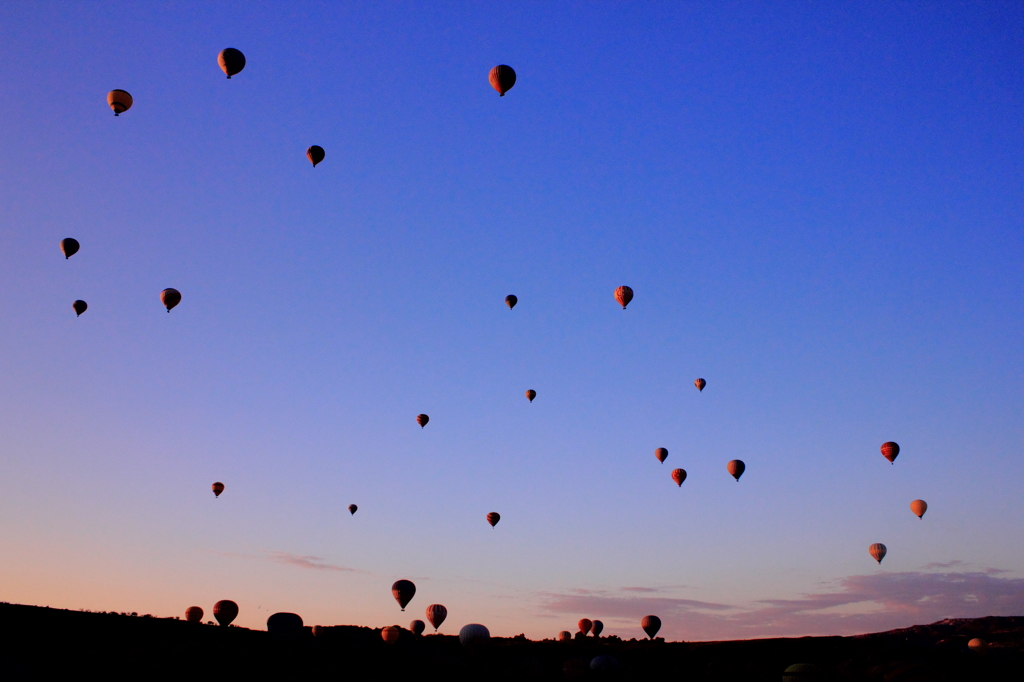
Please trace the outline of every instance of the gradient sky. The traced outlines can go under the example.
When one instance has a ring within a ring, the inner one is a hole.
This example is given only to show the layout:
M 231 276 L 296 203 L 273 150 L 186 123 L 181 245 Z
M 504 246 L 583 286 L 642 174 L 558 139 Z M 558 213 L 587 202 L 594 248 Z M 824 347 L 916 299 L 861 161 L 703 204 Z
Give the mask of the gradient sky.
M 310 624 L 404 625 L 435 601 L 450 609 L 443 633 L 479 621 L 496 634 L 550 637 L 584 617 L 604 619 L 607 633 L 638 637 L 640 616 L 658 613 L 671 640 L 865 632 L 952 617 L 1024 613 L 1024 428 L 1024 231 L 1024 7 L 1018 3 L 249 3 L 3 3 L 0 16 L 0 600 L 41 605 L 173 615 L 229 597 L 240 603 L 239 625 L 262 628 L 273 611 L 296 611 Z M 510 63 L 519 81 L 504 99 L 486 83 L 489 68 Z M 215 60 L 230 45 L 246 53 L 246 70 L 228 82 Z M 414 579 L 419 591 L 404 615 L 389 594 L 394 579 Z M 131 91 L 135 107 L 116 119 L 104 99 L 113 87 Z M 157 298 L 165 286 L 181 290 L 183 303 L 168 315 Z M 327 159 L 314 170 L 303 155 L 309 144 L 324 146 Z M 623 283 L 637 294 L 625 313 L 611 295 Z M 57 242 L 75 236 L 82 252 L 65 262 Z M 903 447 L 893 467 L 878 452 L 890 439 Z M 735 457 L 748 465 L 739 484 L 724 469 Z M 876 541 L 890 548 L 881 567 L 866 552 Z M 922 521 L 907 509 L 916 497 L 931 505 Z M 681 490 L 668 477 L 674 466 L 690 473 Z M 80 297 L 91 307 L 78 319 L 70 304 Z

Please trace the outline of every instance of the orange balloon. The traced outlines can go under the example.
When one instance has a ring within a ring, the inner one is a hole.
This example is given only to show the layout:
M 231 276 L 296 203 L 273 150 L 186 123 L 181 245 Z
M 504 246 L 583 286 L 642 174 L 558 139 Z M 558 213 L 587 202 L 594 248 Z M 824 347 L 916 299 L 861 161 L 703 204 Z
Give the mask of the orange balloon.
M 893 463 L 900 451 L 900 446 L 894 442 L 886 442 L 881 447 L 881 452 L 886 459 Z
M 706 386 L 706 381 L 702 378 L 697 378 L 694 383 L 698 390 L 702 392 L 704 387 Z
M 874 543 L 869 548 L 870 555 L 880 564 L 887 552 L 887 549 L 885 545 L 881 543 Z
M 656 449 L 654 453 L 656 457 L 659 461 L 663 463 L 669 454 L 666 448 L 661 447 Z
M 912 512 L 920 518 L 923 518 L 923 516 L 926 512 L 928 507 L 927 503 L 923 500 L 918 499 L 910 502 L 910 508 Z
M 384 641 L 388 644 L 393 644 L 398 641 L 401 633 L 400 629 L 396 626 L 388 626 L 383 628 L 381 634 Z
M 685 480 L 687 476 L 687 474 L 685 470 L 681 468 L 678 468 L 673 470 L 671 474 L 672 478 L 680 487 Z
M 535 398 L 537 394 L 535 390 L 531 389 L 526 391 L 526 396 L 531 403 Z
M 429 421 L 429 416 L 425 414 L 419 414 L 416 418 L 417 423 L 423 428 Z
M 197 623 L 201 622 L 204 614 L 203 608 L 196 606 L 190 606 L 186 611 L 186 620 L 189 622 L 193 622 Z
M 493 527 L 500 521 L 500 515 L 496 512 L 492 512 L 487 514 L 486 518 L 489 524 Z
M 489 81 L 493 88 L 503 97 L 507 91 L 511 89 L 516 83 L 516 74 L 512 67 L 505 65 L 499 65 L 492 68 L 489 74 Z
M 737 483 L 745 470 L 745 465 L 743 461 L 739 460 L 732 460 L 727 465 L 727 471 L 736 479 Z
M 593 624 L 589 619 L 584 618 L 578 621 L 578 627 L 580 631 L 584 633 L 584 635 L 588 634 L 592 628 Z
M 216 497 L 220 497 L 218 496 L 224 491 L 225 487 L 223 483 L 219 482 L 214 482 L 211 487 Z
M 242 71 L 246 64 L 246 60 L 242 52 L 234 48 L 227 48 L 218 53 L 218 63 L 222 70 L 226 75 L 228 79 Z
M 133 98 L 127 91 L 116 89 L 109 92 L 107 98 L 108 104 L 114 112 L 116 116 L 130 109 L 133 104 Z
M 620 286 L 615 290 L 614 295 L 616 300 L 622 307 L 625 310 L 627 306 L 634 296 L 633 290 L 627 286 Z

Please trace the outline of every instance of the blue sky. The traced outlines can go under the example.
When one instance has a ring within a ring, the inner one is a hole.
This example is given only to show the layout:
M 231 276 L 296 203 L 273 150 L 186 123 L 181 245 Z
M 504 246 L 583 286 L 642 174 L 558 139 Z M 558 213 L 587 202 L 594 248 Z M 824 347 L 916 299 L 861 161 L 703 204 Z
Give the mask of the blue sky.
M 639 637 L 639 617 L 660 608 L 666 637 L 692 639 L 865 631 L 953 616 L 1021 613 L 1022 439 L 1022 8 L 1014 3 L 792 3 L 771 6 L 754 3 L 279 4 L 5 4 L 0 11 L 0 317 L 0 600 L 175 616 L 228 597 L 241 604 L 240 624 L 261 628 L 272 611 L 296 611 L 311 623 L 401 624 L 434 601 L 448 606 L 452 629 L 482 621 L 496 634 L 550 636 L 582 617 L 603 618 L 610 633 Z M 502 99 L 487 85 L 487 70 L 501 62 L 516 68 L 518 84 Z M 232 45 L 246 53 L 246 70 L 228 82 L 215 64 L 218 51 Z M 420 592 L 402 615 L 388 591 L 396 578 L 414 579 Z M 112 87 L 131 91 L 136 105 L 115 119 L 103 99 Z M 181 290 L 183 303 L 168 316 L 157 298 L 165 286 Z M 313 170 L 303 153 L 311 143 L 325 147 L 327 159 Z M 893 467 L 877 451 L 889 439 L 904 449 Z M 57 242 L 75 236 L 83 250 L 65 262 Z M 623 283 L 637 295 L 625 312 L 611 295 Z M 739 484 L 724 469 L 735 457 L 748 464 Z M 866 553 L 872 541 L 890 548 L 880 567 Z M 916 497 L 931 505 L 921 521 L 907 507 Z M 668 477 L 678 465 L 690 474 L 680 489 Z M 91 306 L 80 319 L 70 309 L 77 297 Z M 208 488 L 217 479 L 228 487 L 218 500 Z

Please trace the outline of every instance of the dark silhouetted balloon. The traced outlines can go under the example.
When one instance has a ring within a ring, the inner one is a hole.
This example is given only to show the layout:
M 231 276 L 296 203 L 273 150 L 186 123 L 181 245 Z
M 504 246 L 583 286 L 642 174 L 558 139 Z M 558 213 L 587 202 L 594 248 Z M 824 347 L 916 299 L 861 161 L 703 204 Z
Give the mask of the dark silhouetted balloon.
M 592 626 L 591 631 L 594 637 L 599 637 L 603 629 L 603 622 L 599 620 L 592 620 Z
M 733 476 L 736 480 L 738 482 L 745 470 L 745 465 L 743 461 L 739 460 L 732 460 L 727 465 L 727 470 L 729 474 Z
M 788 666 L 785 670 L 783 676 L 783 682 L 815 682 L 821 680 L 823 673 L 821 668 L 813 664 L 802 663 Z
M 215 618 L 221 626 L 227 626 L 231 624 L 237 616 L 239 612 L 239 607 L 234 601 L 228 600 L 220 600 L 214 605 L 213 614 Z
M 654 452 L 655 455 L 658 460 L 663 463 L 669 454 L 667 449 L 662 447 L 658 447 Z
M 432 604 L 426 608 L 426 616 L 431 625 L 433 626 L 436 632 L 447 617 L 447 611 L 446 607 L 440 604 Z
M 460 643 L 464 646 L 478 646 L 484 644 L 489 640 L 490 636 L 489 629 L 480 624 L 467 624 L 460 629 L 459 636 Z
M 525 394 L 529 401 L 530 402 L 532 403 L 535 398 L 537 394 L 535 390 L 531 389 L 527 390 Z
M 314 167 L 319 163 L 325 159 L 325 152 L 323 148 L 317 145 L 313 145 L 308 148 L 306 152 L 307 157 Z
M 625 310 L 627 306 L 633 298 L 634 296 L 633 290 L 627 286 L 620 286 L 615 290 L 614 295 L 616 300 L 622 307 Z
M 201 622 L 204 614 L 204 612 L 202 608 L 198 606 L 192 606 L 186 609 L 186 620 L 189 622 L 193 622 L 197 623 Z
M 505 299 L 505 302 L 510 309 L 514 308 L 518 301 L 518 298 L 514 295 L 509 294 Z
M 425 414 L 419 414 L 416 418 L 417 423 L 423 428 L 429 421 L 429 416 Z
M 401 631 L 399 627 L 395 626 L 387 626 L 382 629 L 381 634 L 384 641 L 388 644 L 393 644 L 397 642 L 400 637 Z
M 81 300 L 77 300 L 73 302 L 73 309 L 76 313 L 76 316 L 79 316 L 87 310 L 88 305 L 85 301 Z
M 682 483 L 686 480 L 687 474 L 685 470 L 680 468 L 672 470 L 671 475 L 672 479 L 681 487 Z
M 920 518 L 923 518 L 923 516 L 926 512 L 928 507 L 927 503 L 923 500 L 918 499 L 910 502 L 910 508 L 912 512 Z
M 133 98 L 127 91 L 116 89 L 109 92 L 107 98 L 108 104 L 114 112 L 116 116 L 130 109 L 133 104 Z
M 180 303 L 182 297 L 179 291 L 172 288 L 167 288 L 161 292 L 160 298 L 168 313 L 176 306 Z
M 286 612 L 279 612 L 270 616 L 267 621 L 267 628 L 269 632 L 276 634 L 292 635 L 301 633 L 303 629 L 303 619 L 297 614 Z
M 426 626 L 424 621 L 418 619 L 411 621 L 409 628 L 413 633 L 417 635 L 421 635 L 424 631 Z
M 60 247 L 62 252 L 65 256 L 68 259 L 79 251 L 80 245 L 76 239 L 72 238 L 65 238 L 60 243 Z
M 216 497 L 220 497 L 218 496 L 224 491 L 225 487 L 222 482 L 214 482 L 211 487 Z
M 701 393 L 706 385 L 706 381 L 702 378 L 697 378 L 694 383 Z
M 328 633 L 326 627 L 318 625 L 314 625 L 311 630 L 313 635 L 318 638 L 322 637 Z
M 516 74 L 512 67 L 505 65 L 499 65 L 492 68 L 489 74 L 489 81 L 493 88 L 503 97 L 516 83 Z
M 593 623 L 588 619 L 584 618 L 578 621 L 578 627 L 581 632 L 585 635 L 589 633 L 592 627 Z
M 653 615 L 647 615 L 641 621 L 641 626 L 649 638 L 653 639 L 662 626 L 661 619 Z
M 234 48 L 225 48 L 218 55 L 218 64 L 227 77 L 229 79 L 243 70 L 246 64 L 246 60 L 244 54 L 240 51 Z
M 882 454 L 890 463 L 894 463 L 894 461 L 897 457 L 900 451 L 900 448 L 898 444 L 894 442 L 885 442 L 880 449 Z
M 352 515 L 354 515 L 358 509 L 358 506 L 355 504 L 349 504 L 348 509 Z
M 874 543 L 869 548 L 870 555 L 880 564 L 887 553 L 887 549 L 885 545 L 881 543 Z
M 493 527 L 500 521 L 500 515 L 496 512 L 492 512 L 487 514 L 486 518 L 489 524 Z
M 411 581 L 402 579 L 395 582 L 392 587 L 392 593 L 394 597 L 398 602 L 403 612 L 406 606 L 414 596 L 416 591 L 416 586 Z
M 598 671 L 610 671 L 617 670 L 619 666 L 619 663 L 617 659 L 609 655 L 601 655 L 592 659 L 590 663 L 590 669 Z
M 567 630 L 562 630 L 558 635 L 558 641 L 565 642 L 572 640 L 572 633 Z

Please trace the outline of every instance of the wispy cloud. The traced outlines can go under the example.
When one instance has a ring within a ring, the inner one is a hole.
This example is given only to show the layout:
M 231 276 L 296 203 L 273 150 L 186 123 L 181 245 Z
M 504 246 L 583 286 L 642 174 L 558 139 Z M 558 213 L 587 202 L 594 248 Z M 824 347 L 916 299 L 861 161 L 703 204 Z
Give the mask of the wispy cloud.
M 720 639 L 817 634 L 856 634 L 937 621 L 949 617 L 978 617 L 988 615 L 1014 615 L 1024 612 L 1024 579 L 1001 577 L 998 568 L 966 572 L 925 572 L 885 573 L 847 577 L 833 583 L 833 589 L 792 599 L 766 599 L 743 605 L 730 605 L 659 596 L 639 596 L 635 588 L 585 594 L 542 594 L 538 596 L 542 612 L 605 618 L 633 629 L 639 634 L 639 618 L 649 613 L 659 615 L 665 624 L 662 634 L 673 639 Z
M 364 572 L 360 570 L 328 563 L 322 557 L 297 555 L 285 552 L 276 551 L 269 554 L 269 558 L 277 562 L 294 566 L 301 568 L 309 569 L 344 572 Z

